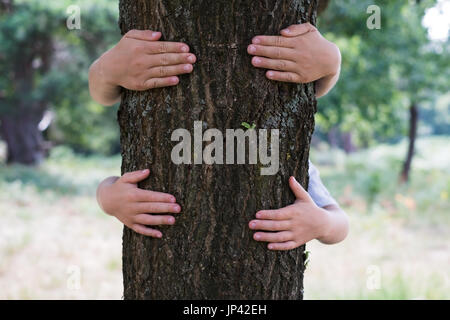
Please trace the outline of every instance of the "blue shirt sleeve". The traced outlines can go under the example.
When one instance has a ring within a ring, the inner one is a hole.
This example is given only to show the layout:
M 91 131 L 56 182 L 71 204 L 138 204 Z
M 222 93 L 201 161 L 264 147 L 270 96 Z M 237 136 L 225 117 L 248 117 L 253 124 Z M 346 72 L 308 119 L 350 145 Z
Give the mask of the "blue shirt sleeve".
M 328 205 L 338 205 L 335 199 L 331 195 L 327 189 L 323 184 L 320 178 L 319 170 L 309 161 L 309 177 L 308 192 L 311 197 L 316 204 L 318 206 L 322 208 Z

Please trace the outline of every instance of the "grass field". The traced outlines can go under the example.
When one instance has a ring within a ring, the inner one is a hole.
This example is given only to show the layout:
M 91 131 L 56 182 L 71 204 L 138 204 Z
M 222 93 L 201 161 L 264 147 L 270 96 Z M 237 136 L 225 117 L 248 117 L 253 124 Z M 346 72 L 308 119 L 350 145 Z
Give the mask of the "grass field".
M 305 299 L 429 299 L 450 298 L 450 204 L 448 199 L 450 191 L 450 154 L 448 150 L 450 138 L 431 137 L 419 139 L 410 185 L 398 186 L 397 177 L 406 146 L 403 142 L 394 146 L 384 145 L 350 155 L 320 147 L 312 150 L 311 159 L 318 165 L 325 183 L 349 215 L 351 223 L 350 236 L 338 245 L 327 246 L 314 241 L 306 245 L 311 254 L 305 277 Z M 53 150 L 50 158 L 38 168 L 0 165 L 0 299 L 70 299 L 103 298 L 120 299 L 122 295 L 121 258 L 121 237 L 122 227 L 119 222 L 101 212 L 95 202 L 95 187 L 104 176 L 119 174 L 120 158 L 83 157 L 74 155 L 70 150 L 61 147 Z

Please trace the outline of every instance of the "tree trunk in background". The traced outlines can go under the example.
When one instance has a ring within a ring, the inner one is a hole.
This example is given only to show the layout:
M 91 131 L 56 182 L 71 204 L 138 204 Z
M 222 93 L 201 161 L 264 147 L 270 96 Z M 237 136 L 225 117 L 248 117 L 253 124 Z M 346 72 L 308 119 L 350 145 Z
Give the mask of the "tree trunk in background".
M 337 126 L 333 126 L 328 132 L 327 136 L 328 138 L 328 143 L 329 143 L 331 148 L 338 148 L 339 146 L 339 129 Z
M 342 138 L 343 148 L 346 153 L 348 154 L 356 151 L 356 148 L 353 142 L 353 139 L 352 132 L 344 132 L 341 134 Z
M 404 162 L 403 167 L 400 178 L 400 183 L 404 183 L 408 182 L 412 160 L 414 155 L 415 143 L 417 134 L 418 118 L 418 108 L 416 104 L 412 103 L 409 109 L 410 116 L 409 119 L 409 144 L 407 153 L 406 158 Z
M 38 128 L 39 123 L 42 118 L 42 112 L 32 113 L 32 110 L 25 109 L 26 111 L 19 114 L 15 113 L 4 115 L 0 115 L 0 128 L 1 136 L 5 141 L 7 145 L 7 163 L 18 163 L 28 165 L 38 164 L 44 159 L 45 155 L 44 141 L 42 135 L 42 134 Z
M 179 86 L 142 92 L 124 91 L 118 115 L 121 132 L 122 158 L 122 172 L 150 168 L 150 177 L 140 187 L 174 194 L 182 207 L 175 226 L 162 226 L 163 239 L 154 239 L 139 235 L 125 227 L 123 237 L 124 299 L 301 299 L 303 295 L 303 246 L 290 251 L 275 252 L 267 250 L 267 243 L 255 242 L 248 224 L 258 210 L 280 208 L 292 203 L 295 199 L 288 186 L 288 177 L 293 174 L 303 186 L 307 186 L 309 146 L 314 127 L 315 97 L 313 85 L 282 84 L 266 80 L 264 71 L 253 67 L 246 49 L 253 36 L 260 34 L 278 34 L 281 29 L 295 23 L 310 22 L 316 24 L 316 0 L 267 0 L 240 1 L 218 0 L 120 0 L 120 25 L 122 33 L 135 29 L 148 29 L 162 31 L 165 40 L 186 42 L 198 59 L 192 74 L 181 77 Z M 178 142 L 171 142 L 171 133 L 178 128 L 188 129 L 193 137 L 194 121 L 203 121 L 204 128 L 217 128 L 225 135 L 225 129 L 242 129 L 241 122 L 255 123 L 257 129 L 280 129 L 280 170 L 274 175 L 264 176 L 260 174 L 261 164 L 175 165 L 171 160 L 171 150 Z

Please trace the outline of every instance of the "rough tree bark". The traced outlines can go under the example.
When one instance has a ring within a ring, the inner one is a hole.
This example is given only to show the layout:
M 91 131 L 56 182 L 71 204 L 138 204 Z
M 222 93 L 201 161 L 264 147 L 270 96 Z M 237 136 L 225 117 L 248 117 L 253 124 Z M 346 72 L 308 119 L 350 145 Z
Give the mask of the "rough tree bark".
M 304 246 L 288 251 L 269 252 L 267 244 L 254 241 L 248 223 L 259 209 L 279 208 L 292 203 L 295 199 L 288 186 L 288 177 L 293 174 L 303 186 L 307 186 L 309 146 L 314 127 L 315 97 L 313 84 L 301 85 L 276 83 L 266 79 L 264 71 L 252 67 L 246 48 L 255 34 L 278 34 L 281 29 L 295 23 L 316 22 L 316 0 L 258 0 L 246 1 L 214 0 L 120 0 L 120 26 L 122 33 L 135 29 L 161 30 L 165 40 L 186 42 L 199 59 L 191 75 L 182 76 L 179 86 L 142 92 L 124 90 L 118 116 L 121 130 L 122 172 L 150 168 L 151 176 L 140 187 L 172 193 L 183 208 L 174 226 L 161 227 L 163 239 L 148 238 L 137 234 L 125 227 L 123 237 L 124 299 L 299 299 L 303 297 Z M 171 150 L 178 142 L 171 142 L 171 133 L 178 128 L 188 129 L 193 135 L 194 121 L 202 121 L 210 128 L 216 128 L 225 134 L 225 129 L 239 129 L 243 121 L 256 124 L 256 129 L 280 129 L 280 169 L 276 175 L 260 176 L 260 165 L 208 165 L 204 164 L 176 165 L 171 162 Z

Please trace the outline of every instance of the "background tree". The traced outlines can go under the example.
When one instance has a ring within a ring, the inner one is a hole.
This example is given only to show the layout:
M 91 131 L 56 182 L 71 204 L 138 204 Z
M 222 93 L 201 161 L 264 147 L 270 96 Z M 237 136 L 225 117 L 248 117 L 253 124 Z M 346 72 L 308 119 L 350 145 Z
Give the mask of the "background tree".
M 39 128 L 39 124 L 47 110 L 53 110 L 58 116 L 56 121 L 54 142 L 63 141 L 81 150 L 89 149 L 96 141 L 95 134 L 86 135 L 101 126 L 101 130 L 97 130 L 97 137 L 112 136 L 108 145 L 118 137 L 107 128 L 113 126 L 114 113 L 92 103 L 87 90 L 87 70 L 90 63 L 119 37 L 112 32 L 117 10 L 105 1 L 97 1 L 94 5 L 82 0 L 77 3 L 81 8 L 81 30 L 68 30 L 66 24 L 67 15 L 66 10 L 72 2 L 68 1 L 48 2 L 33 0 L 2 1 L 0 9 L 0 68 L 2 76 L 0 80 L 0 133 L 7 145 L 8 163 L 17 162 L 25 164 L 37 164 L 44 158 L 46 147 L 41 131 L 48 126 Z M 100 121 L 110 117 L 110 121 Z M 96 146 L 104 144 L 105 139 Z
M 280 30 L 294 23 L 316 22 L 316 1 L 299 1 L 281 0 L 233 2 L 228 0 L 206 1 L 192 0 L 142 1 L 120 0 L 120 26 L 123 34 L 131 29 L 147 29 L 161 31 L 166 40 L 187 42 L 198 58 L 193 74 L 182 77 L 179 86 L 142 92 L 124 91 L 119 112 L 123 163 L 122 172 L 150 167 L 151 177 L 139 186 L 174 194 L 183 208 L 175 226 L 163 229 L 164 239 L 155 239 L 142 236 L 125 227 L 123 241 L 124 299 L 230 299 L 300 299 L 303 295 L 303 260 L 304 246 L 288 251 L 277 252 L 269 251 L 266 245 L 253 240 L 248 224 L 258 210 L 283 207 L 295 201 L 287 183 L 290 175 L 295 175 L 303 187 L 307 185 L 309 145 L 314 126 L 314 114 L 316 106 L 313 84 L 299 85 L 273 82 L 266 79 L 264 71 L 253 68 L 246 50 L 253 36 L 260 34 L 279 34 Z M 179 127 L 191 131 L 196 120 L 202 120 L 208 128 L 216 128 L 225 133 L 225 129 L 239 129 L 243 121 L 256 124 L 256 129 L 280 129 L 280 171 L 272 176 L 260 176 L 261 165 L 176 165 L 170 160 L 171 150 L 175 144 L 170 140 L 172 132 Z
M 398 140 L 408 128 L 409 146 L 402 169 L 401 180 L 407 181 L 414 150 L 414 145 L 419 118 L 418 111 L 419 105 L 431 102 L 448 89 L 449 70 L 448 41 L 442 43 L 434 42 L 427 37 L 427 30 L 423 25 L 422 20 L 427 9 L 436 5 L 436 0 L 426 1 L 385 1 L 378 4 L 381 9 L 381 29 L 370 30 L 366 26 L 366 21 L 369 16 L 365 10 L 374 2 L 368 1 L 333 1 L 321 17 L 319 27 L 326 37 L 335 41 L 341 49 L 343 58 L 341 77 L 335 89 L 321 101 L 317 121 L 321 131 L 329 132 L 331 137 L 336 139 L 336 132 L 344 132 L 343 140 L 340 136 L 341 146 L 348 150 L 345 145 L 345 137 L 352 135 L 357 145 L 365 147 L 377 142 Z

